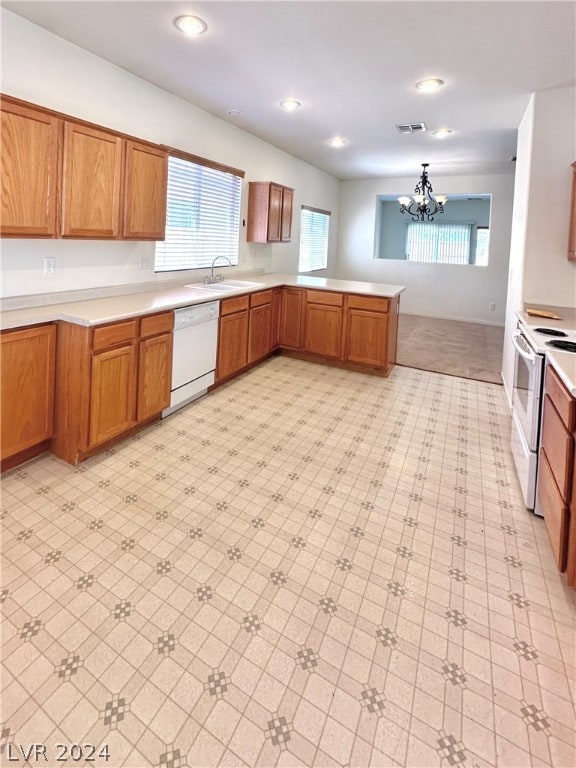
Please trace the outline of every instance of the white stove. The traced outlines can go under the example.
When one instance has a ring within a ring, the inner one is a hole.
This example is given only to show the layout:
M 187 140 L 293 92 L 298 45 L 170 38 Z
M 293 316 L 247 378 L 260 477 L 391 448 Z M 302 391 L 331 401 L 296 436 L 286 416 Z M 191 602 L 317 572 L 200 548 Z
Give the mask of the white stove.
M 555 350 L 572 352 L 576 352 L 576 330 L 564 328 L 552 325 L 548 326 L 529 326 L 523 325 L 522 330 L 524 334 L 528 337 L 534 350 L 541 354 Z
M 537 472 L 543 397 L 543 386 L 546 366 L 553 359 L 558 372 L 564 380 L 565 371 L 576 370 L 576 330 L 563 327 L 563 324 L 548 320 L 541 323 L 539 318 L 530 318 L 529 324 L 521 316 L 518 327 L 513 335 L 512 342 L 515 348 L 515 363 L 512 402 L 512 421 L 511 446 L 526 507 L 534 510 L 536 514 L 541 514 L 536 497 Z

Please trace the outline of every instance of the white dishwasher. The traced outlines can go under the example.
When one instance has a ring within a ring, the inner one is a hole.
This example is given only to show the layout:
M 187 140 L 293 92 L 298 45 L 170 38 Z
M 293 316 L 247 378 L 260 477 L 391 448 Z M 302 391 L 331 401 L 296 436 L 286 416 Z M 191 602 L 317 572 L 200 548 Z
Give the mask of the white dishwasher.
M 174 310 L 173 355 L 170 406 L 162 412 L 163 418 L 197 398 L 206 393 L 208 387 L 214 383 L 216 362 L 218 330 L 219 300 Z

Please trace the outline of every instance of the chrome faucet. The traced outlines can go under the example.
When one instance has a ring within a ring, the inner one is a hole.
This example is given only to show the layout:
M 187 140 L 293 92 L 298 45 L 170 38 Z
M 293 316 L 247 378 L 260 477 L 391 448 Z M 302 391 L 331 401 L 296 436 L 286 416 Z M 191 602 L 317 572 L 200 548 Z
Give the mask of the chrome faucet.
M 211 273 L 210 277 L 204 277 L 204 284 L 209 284 L 217 282 L 222 282 L 223 278 L 221 274 L 214 276 L 214 268 L 215 264 L 218 259 L 225 259 L 230 267 L 232 267 L 232 264 L 229 258 L 223 255 L 217 255 L 212 262 L 211 269 Z

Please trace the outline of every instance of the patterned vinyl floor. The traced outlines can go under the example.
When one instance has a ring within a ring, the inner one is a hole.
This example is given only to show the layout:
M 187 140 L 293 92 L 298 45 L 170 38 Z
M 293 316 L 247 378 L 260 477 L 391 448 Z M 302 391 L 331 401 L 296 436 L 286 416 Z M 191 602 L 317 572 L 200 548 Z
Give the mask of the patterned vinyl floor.
M 203 766 L 502 766 L 574 766 L 575 629 L 576 601 L 555 569 L 544 525 L 523 507 L 509 450 L 509 419 L 501 386 L 400 367 L 384 379 L 276 357 L 175 415 L 75 468 L 46 455 L 3 477 L 2 514 L 2 765 L 25 765 L 20 751 L 38 743 L 49 761 L 28 764 L 192 768 Z

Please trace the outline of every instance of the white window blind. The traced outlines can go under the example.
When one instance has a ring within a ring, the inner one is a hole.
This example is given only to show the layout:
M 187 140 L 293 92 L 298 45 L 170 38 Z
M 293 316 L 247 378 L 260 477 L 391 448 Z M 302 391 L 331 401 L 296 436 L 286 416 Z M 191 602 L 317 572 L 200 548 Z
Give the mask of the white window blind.
M 470 264 L 471 223 L 463 223 L 447 224 L 416 222 L 407 224 L 406 245 L 406 256 L 408 260 L 431 263 L 458 264 Z
M 165 240 L 157 242 L 155 256 L 155 271 L 171 271 L 210 267 L 215 256 L 226 256 L 234 266 L 238 264 L 241 185 L 241 178 L 235 174 L 170 155 L 168 167 L 167 215 Z
M 328 246 L 330 212 L 302 206 L 301 213 L 301 228 L 300 235 L 299 272 L 307 272 L 327 268 Z

